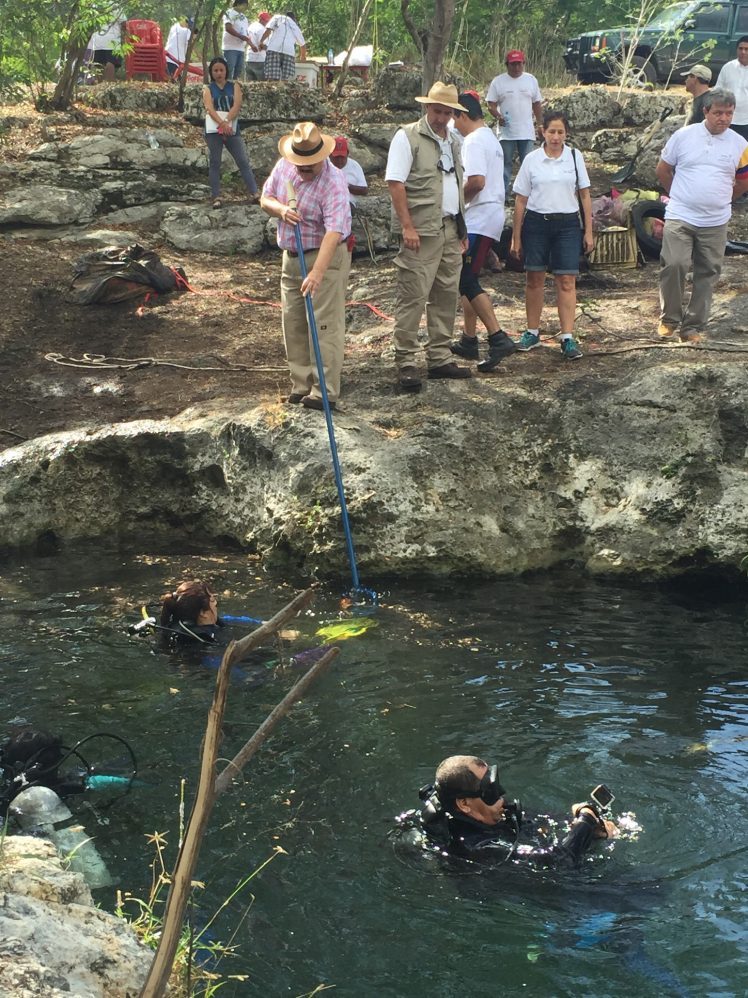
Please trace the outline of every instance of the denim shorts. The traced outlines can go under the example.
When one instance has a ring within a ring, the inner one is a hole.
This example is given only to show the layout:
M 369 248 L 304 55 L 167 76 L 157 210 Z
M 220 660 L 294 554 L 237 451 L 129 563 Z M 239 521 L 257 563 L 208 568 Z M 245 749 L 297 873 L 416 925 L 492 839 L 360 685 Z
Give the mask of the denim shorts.
M 554 218 L 527 211 L 522 226 L 522 246 L 526 271 L 549 272 L 559 275 L 579 273 L 579 261 L 582 248 L 582 233 L 579 217 L 576 213 L 561 216 Z

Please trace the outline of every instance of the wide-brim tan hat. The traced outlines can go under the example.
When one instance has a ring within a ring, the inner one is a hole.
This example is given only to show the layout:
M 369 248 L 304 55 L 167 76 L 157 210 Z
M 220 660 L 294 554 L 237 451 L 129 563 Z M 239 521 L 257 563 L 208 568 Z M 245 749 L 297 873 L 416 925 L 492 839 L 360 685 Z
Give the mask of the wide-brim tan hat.
M 284 136 L 279 140 L 278 147 L 281 156 L 293 164 L 298 166 L 313 165 L 329 157 L 335 146 L 335 138 L 322 133 L 316 124 L 309 122 L 301 122 L 295 126 L 293 132 Z
M 456 86 L 446 84 L 441 81 L 436 81 L 432 86 L 426 96 L 419 96 L 414 99 L 418 102 L 425 104 L 440 104 L 457 110 L 464 111 L 458 100 L 458 92 Z

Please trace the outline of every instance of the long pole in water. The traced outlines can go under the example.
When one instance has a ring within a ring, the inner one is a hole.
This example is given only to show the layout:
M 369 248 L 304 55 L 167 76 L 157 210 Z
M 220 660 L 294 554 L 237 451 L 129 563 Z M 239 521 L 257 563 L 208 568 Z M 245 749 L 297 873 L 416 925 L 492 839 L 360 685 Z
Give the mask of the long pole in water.
M 337 489 L 352 578 L 352 590 L 354 594 L 361 592 L 361 588 L 342 478 L 330 405 L 327 390 L 313 304 L 311 294 L 307 293 L 304 297 L 318 375 L 333 465 L 334 475 Z M 300 225 L 296 223 L 294 227 L 295 239 L 302 278 L 306 280 L 307 270 L 302 241 Z M 292 210 L 296 210 L 297 204 L 296 192 L 292 183 L 288 180 L 287 185 L 288 205 Z

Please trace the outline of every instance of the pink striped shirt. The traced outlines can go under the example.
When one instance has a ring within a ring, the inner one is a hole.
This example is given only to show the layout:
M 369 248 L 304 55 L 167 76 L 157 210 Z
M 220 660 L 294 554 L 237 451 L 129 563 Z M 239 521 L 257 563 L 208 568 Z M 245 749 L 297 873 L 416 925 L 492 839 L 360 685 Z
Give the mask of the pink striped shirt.
M 303 249 L 308 250 L 318 248 L 326 232 L 338 232 L 341 236 L 341 241 L 349 236 L 351 231 L 351 215 L 347 180 L 342 171 L 337 169 L 328 159 L 324 161 L 322 172 L 311 181 L 302 180 L 294 165 L 281 157 L 276 163 L 263 188 L 263 196 L 275 198 L 284 205 L 288 203 L 287 181 L 291 181 L 296 191 L 298 213 L 302 219 L 300 224 Z M 296 251 L 295 226 L 278 219 L 277 241 L 279 248 Z

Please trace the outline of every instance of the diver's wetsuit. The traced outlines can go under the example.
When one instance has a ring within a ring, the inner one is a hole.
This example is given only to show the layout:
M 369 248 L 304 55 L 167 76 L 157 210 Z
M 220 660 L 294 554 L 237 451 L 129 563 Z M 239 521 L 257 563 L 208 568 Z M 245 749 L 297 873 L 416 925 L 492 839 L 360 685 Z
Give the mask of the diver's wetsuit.
M 505 819 L 494 826 L 486 825 L 462 814 L 457 818 L 444 811 L 436 820 L 422 825 L 429 838 L 447 849 L 450 854 L 479 861 L 505 861 L 511 856 L 513 862 L 528 862 L 542 867 L 576 866 L 593 841 L 593 834 L 596 824 L 585 815 L 573 820 L 567 832 L 560 841 L 556 840 L 551 830 L 543 824 L 548 820 L 540 816 L 522 821 L 514 851 L 515 826 Z

